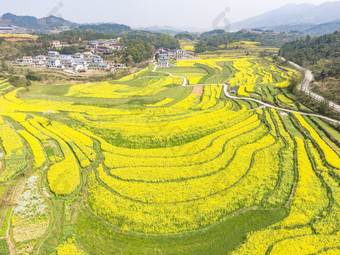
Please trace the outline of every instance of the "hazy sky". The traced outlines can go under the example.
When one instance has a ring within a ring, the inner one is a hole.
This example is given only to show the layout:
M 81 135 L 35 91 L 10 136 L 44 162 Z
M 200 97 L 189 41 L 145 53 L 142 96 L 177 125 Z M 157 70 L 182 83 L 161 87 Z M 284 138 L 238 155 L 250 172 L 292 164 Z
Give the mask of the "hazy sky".
M 187 26 L 210 29 L 215 18 L 228 7 L 231 9 L 227 16 L 231 23 L 251 17 L 292 2 L 297 3 L 306 3 L 319 4 L 325 2 L 325 0 L 225 0 L 104 0 L 100 1 L 86 0 L 62 0 L 58 1 L 52 0 L 0 0 L 0 14 L 11 12 L 18 15 L 30 15 L 38 17 L 44 17 L 50 15 L 60 16 L 71 21 L 79 23 L 102 22 L 114 22 L 129 25 L 133 27 L 160 25 L 183 27 Z

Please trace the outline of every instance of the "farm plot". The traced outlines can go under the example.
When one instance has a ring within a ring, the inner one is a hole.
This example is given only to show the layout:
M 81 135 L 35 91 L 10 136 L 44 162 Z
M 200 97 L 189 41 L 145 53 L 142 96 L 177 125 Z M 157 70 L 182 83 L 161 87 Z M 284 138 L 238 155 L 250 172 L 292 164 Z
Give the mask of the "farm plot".
M 210 56 L 196 60 L 182 60 L 177 62 L 177 66 L 156 70 L 171 73 L 158 75 L 149 68 L 115 81 L 65 86 L 58 95 L 51 96 L 49 89 L 41 90 L 41 85 L 33 85 L 29 92 L 12 87 L 5 81 L 0 82 L 0 117 L 1 163 L 0 182 L 9 185 L 22 178 L 25 185 L 17 196 L 18 203 L 12 208 L 12 204 L 4 200 L 4 221 L 10 223 L 10 234 L 15 243 L 15 250 L 26 249 L 46 254 L 57 252 L 61 254 L 102 254 L 109 250 L 114 254 L 283 254 L 319 254 L 339 251 L 340 198 L 339 181 L 340 157 L 326 139 L 330 132 L 333 141 L 339 137 L 337 130 L 320 122 L 321 127 L 331 131 L 321 134 L 312 120 L 297 114 L 282 114 L 276 110 L 260 109 L 247 101 L 230 101 L 223 96 L 223 84 L 228 83 L 238 88 L 238 95 L 251 97 L 255 95 L 265 97 L 269 101 L 289 105 L 293 103 L 288 94 L 280 94 L 294 70 L 280 70 L 268 60 L 236 55 L 232 57 Z M 185 76 L 191 84 L 201 84 L 200 90 L 182 86 L 183 80 Z M 243 47 L 257 48 L 256 44 L 242 42 Z M 37 91 L 43 92 L 36 99 Z

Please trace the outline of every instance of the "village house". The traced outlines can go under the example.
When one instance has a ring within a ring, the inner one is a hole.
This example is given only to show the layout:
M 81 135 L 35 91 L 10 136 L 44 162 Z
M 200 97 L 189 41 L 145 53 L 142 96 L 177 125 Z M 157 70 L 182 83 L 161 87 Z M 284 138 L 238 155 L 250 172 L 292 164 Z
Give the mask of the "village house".
M 73 68 L 74 60 L 70 60 L 62 63 L 65 67 L 66 68 L 71 69 L 69 68 Z
M 96 53 L 105 54 L 112 54 L 112 50 L 107 48 L 102 48 L 104 49 L 96 49 L 95 51 Z
M 34 59 L 37 60 L 46 61 L 47 57 L 46 59 L 46 56 L 42 55 L 37 55 L 39 56 L 35 56 Z
M 121 39 L 119 36 L 117 39 L 110 39 L 111 44 L 119 44 Z
M 79 63 L 74 63 L 73 66 L 73 71 L 78 72 L 85 72 L 86 70 L 86 68 L 83 64 Z
M 96 40 L 91 40 L 90 43 L 90 48 L 97 48 L 98 46 L 98 41 Z
M 111 68 L 108 64 L 100 63 L 90 63 L 88 67 L 88 70 L 99 71 L 110 71 L 111 69 Z
M 109 65 L 110 67 L 114 67 L 115 65 L 115 61 L 111 60 L 106 60 L 104 61 L 103 62 L 103 63 Z
M 69 66 L 70 62 L 72 63 L 73 59 L 74 58 L 70 55 L 60 55 L 59 59 L 62 65 L 66 67 Z
M 52 47 L 56 48 L 60 48 L 61 46 L 61 44 L 59 40 L 56 40 L 52 41 Z
M 29 65 L 33 63 L 33 59 L 32 56 L 24 56 L 22 60 L 22 64 L 27 65 Z
M 159 67 L 169 67 L 170 65 L 168 61 L 164 60 L 160 61 L 160 63 Z
M 168 58 L 168 53 L 163 53 L 159 54 L 158 60 L 161 61 L 168 61 L 169 57 Z
M 175 52 L 174 51 L 170 51 L 166 54 L 168 54 L 168 59 L 175 59 Z
M 58 59 L 50 58 L 49 60 L 48 58 L 47 65 L 48 67 L 53 68 L 62 68 L 61 61 Z
M 116 63 L 115 66 L 117 68 L 126 68 L 126 65 L 121 63 Z
M 84 54 L 79 52 L 78 52 L 74 54 L 74 58 L 76 59 L 80 59 L 84 58 Z
M 177 49 L 176 51 L 175 49 L 174 56 L 176 59 L 181 59 L 186 57 L 186 51 L 181 49 Z
M 48 57 L 53 58 L 55 58 L 59 56 L 61 54 L 57 51 L 49 51 L 48 53 Z
M 61 42 L 60 45 L 61 43 L 61 47 L 70 47 L 71 45 L 67 42 Z
M 93 59 L 89 57 L 87 58 L 83 58 L 80 60 L 85 61 L 86 61 L 87 65 L 88 64 L 93 62 Z
M 111 48 L 113 50 L 121 50 L 122 48 L 122 46 L 120 45 L 112 45 Z
M 74 58 L 73 63 L 79 64 L 83 64 L 81 65 L 87 66 L 89 62 L 85 59 L 75 59 Z
M 60 55 L 59 58 L 61 61 L 68 61 L 73 59 L 73 56 L 69 55 Z
M 93 59 L 93 62 L 96 63 L 102 63 L 103 61 L 104 60 L 100 57 L 97 57 Z
M 33 59 L 33 62 L 32 62 L 34 66 L 39 67 L 41 67 L 45 65 L 45 61 L 44 61 L 40 59 Z

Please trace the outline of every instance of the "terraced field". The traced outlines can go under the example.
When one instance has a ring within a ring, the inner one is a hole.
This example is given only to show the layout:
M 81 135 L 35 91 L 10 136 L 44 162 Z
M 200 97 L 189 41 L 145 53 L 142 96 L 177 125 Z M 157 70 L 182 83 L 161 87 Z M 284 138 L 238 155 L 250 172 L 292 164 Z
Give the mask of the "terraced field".
M 257 56 L 240 57 L 236 55 L 231 57 L 211 57 L 203 56 L 199 59 L 178 61 L 176 67 L 160 68 L 153 72 L 153 66 L 119 80 L 96 83 L 72 85 L 33 85 L 28 90 L 11 87 L 7 81 L 1 81 L 0 116 L 1 162 L 0 181 L 1 215 L 0 250 L 33 254 L 335 254 L 340 252 L 340 180 L 339 133 L 332 125 L 319 119 L 263 107 L 249 100 L 233 100 L 225 97 L 223 83 L 237 95 L 263 100 L 284 108 L 298 110 L 302 107 L 285 88 L 296 70 L 278 66 L 270 59 L 264 59 Z M 187 77 L 187 86 L 183 86 L 183 77 Z M 203 85 L 203 89 L 195 89 L 196 84 Z

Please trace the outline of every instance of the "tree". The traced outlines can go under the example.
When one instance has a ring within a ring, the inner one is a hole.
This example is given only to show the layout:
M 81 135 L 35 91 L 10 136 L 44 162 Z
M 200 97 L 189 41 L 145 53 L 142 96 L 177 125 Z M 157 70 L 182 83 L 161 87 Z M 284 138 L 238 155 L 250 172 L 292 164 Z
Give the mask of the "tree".
M 54 117 L 55 112 L 51 110 L 47 110 L 49 111 L 46 111 L 43 113 L 45 117 L 46 116 L 48 119 L 48 125 L 46 126 L 52 125 L 53 115 Z
M 320 113 L 326 115 L 328 115 L 331 109 L 330 108 L 330 104 L 329 99 L 328 101 L 325 97 L 321 102 L 319 108 Z
M 326 76 L 325 70 L 324 68 L 320 74 L 320 77 L 322 81 Z
M 207 46 L 206 42 L 205 42 L 201 40 L 201 41 L 198 42 L 195 46 L 195 53 L 201 53 L 206 51 L 207 50 Z
M 26 79 L 32 81 L 41 81 L 42 77 L 41 76 L 36 74 L 30 70 L 29 70 L 27 74 L 26 75 Z
M 291 77 L 289 81 L 290 84 L 288 88 L 289 92 L 294 94 L 295 92 L 296 94 L 297 88 L 298 84 L 299 86 L 300 81 L 299 77 L 296 75 L 295 75 Z
M 6 64 L 5 60 L 1 60 L 1 67 L 2 71 L 8 71 L 9 68 L 8 67 L 7 62 Z
M 11 76 L 9 79 L 9 83 L 14 86 L 17 87 L 27 87 L 31 85 L 31 82 L 24 77 L 18 76 Z

